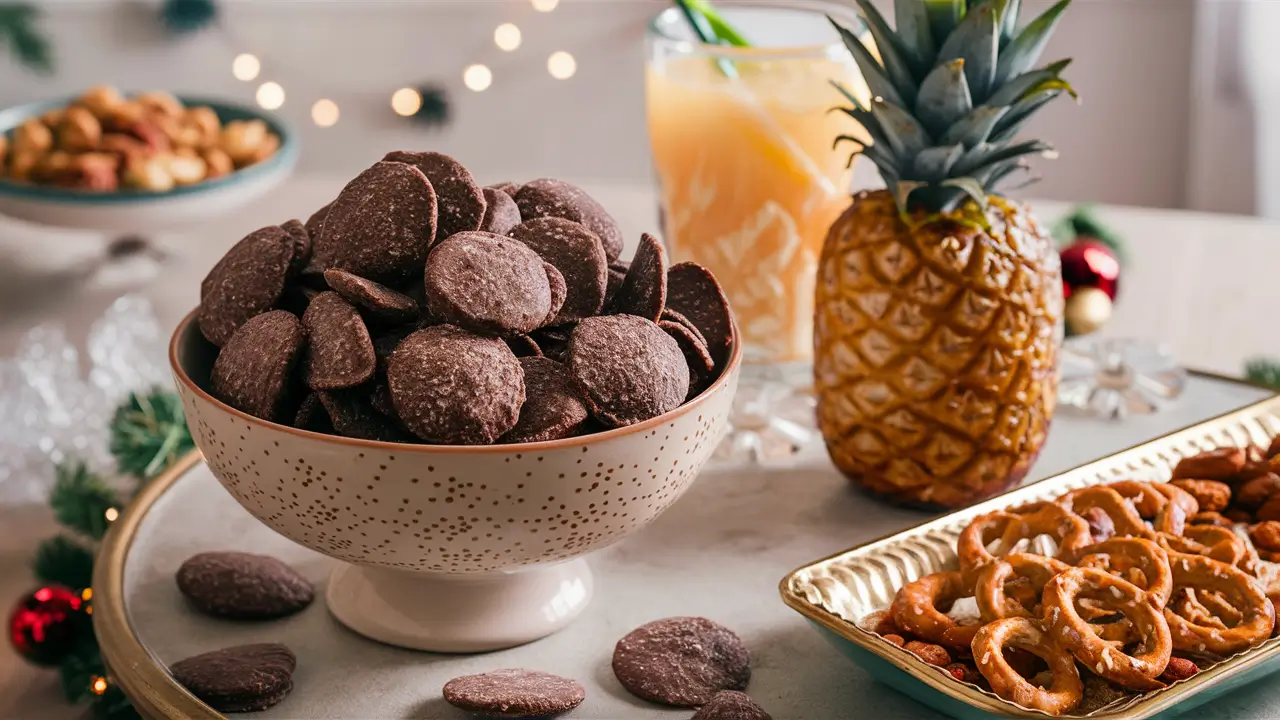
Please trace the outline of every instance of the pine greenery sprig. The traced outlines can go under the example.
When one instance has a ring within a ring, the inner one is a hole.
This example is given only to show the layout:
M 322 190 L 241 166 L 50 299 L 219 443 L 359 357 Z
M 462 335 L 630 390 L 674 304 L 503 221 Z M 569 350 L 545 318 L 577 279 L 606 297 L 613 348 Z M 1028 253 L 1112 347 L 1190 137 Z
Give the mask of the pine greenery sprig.
M 52 72 L 54 65 L 51 43 L 38 26 L 40 11 L 31 3 L 0 3 L 0 45 L 8 45 L 11 54 L 18 63 L 37 72 L 44 74 Z
M 33 572 L 42 582 L 59 584 L 79 590 L 91 586 L 95 556 L 92 542 L 100 541 L 116 514 L 108 518 L 108 509 L 123 510 L 124 498 L 82 462 L 59 463 L 49 503 L 59 523 L 84 537 L 58 536 L 40 543 L 33 560 Z M 131 474 L 144 484 L 194 448 L 178 395 L 155 388 L 149 392 L 132 394 L 115 412 L 109 430 L 109 446 L 121 473 Z M 134 720 L 140 717 L 118 686 L 109 682 L 103 692 L 94 689 L 96 679 L 108 677 L 97 641 L 90 627 L 79 633 L 80 642 L 59 668 L 65 696 L 70 703 L 89 702 L 95 716 L 104 720 Z
M 107 673 L 94 635 L 90 630 L 87 635 L 59 666 L 59 670 L 65 697 L 73 704 L 96 697 L 92 689 L 94 677 L 105 677 Z
M 44 541 L 38 546 L 33 563 L 34 574 L 40 582 L 61 585 L 78 590 L 91 586 L 94 558 L 94 551 L 77 541 L 64 535 L 59 535 Z
M 1090 238 L 1096 240 L 1109 248 L 1122 265 L 1126 264 L 1126 257 L 1122 240 L 1098 218 L 1095 208 L 1090 205 L 1082 205 L 1075 208 L 1054 226 L 1051 233 L 1061 247 L 1066 247 L 1080 238 Z
M 218 12 L 217 6 L 213 0 L 165 0 L 160 9 L 160 19 L 168 31 L 175 34 L 190 34 L 206 28 L 217 20 Z
M 154 477 L 179 458 L 195 447 L 186 424 L 180 398 L 174 393 L 156 388 L 144 394 L 132 393 L 126 403 L 117 409 L 110 426 L 109 450 L 116 459 L 119 471 L 145 481 Z
M 1247 362 L 1245 368 L 1246 378 L 1252 382 L 1275 389 L 1280 391 L 1280 361 L 1268 358 L 1254 358 Z
M 101 540 L 109 525 L 107 511 L 113 508 L 118 511 L 121 506 L 121 501 L 118 495 L 101 477 L 91 472 L 82 461 L 60 463 L 56 469 L 56 480 L 50 496 L 50 505 L 58 522 L 95 540 Z

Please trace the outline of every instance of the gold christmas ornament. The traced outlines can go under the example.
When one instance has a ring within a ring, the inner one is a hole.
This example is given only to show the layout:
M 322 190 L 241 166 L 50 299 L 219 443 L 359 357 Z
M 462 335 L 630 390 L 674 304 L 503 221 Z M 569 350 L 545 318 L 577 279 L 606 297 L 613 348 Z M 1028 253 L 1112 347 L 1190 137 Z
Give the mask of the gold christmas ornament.
M 1097 288 L 1086 287 L 1077 289 L 1066 301 L 1064 316 L 1067 327 L 1071 334 L 1076 335 L 1088 334 L 1099 330 L 1112 316 L 1112 302 L 1106 292 Z

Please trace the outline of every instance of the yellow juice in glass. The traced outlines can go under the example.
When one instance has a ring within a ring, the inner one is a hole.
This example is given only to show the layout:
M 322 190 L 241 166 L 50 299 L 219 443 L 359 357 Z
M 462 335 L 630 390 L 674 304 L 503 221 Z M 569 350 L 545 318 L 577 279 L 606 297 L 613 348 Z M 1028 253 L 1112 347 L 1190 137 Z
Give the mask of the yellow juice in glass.
M 847 115 L 830 109 L 849 103 L 829 84 L 835 80 L 865 100 L 869 96 L 851 58 L 833 51 L 802 54 L 760 52 L 760 58 L 735 59 L 727 75 L 720 62 L 703 55 L 669 56 L 651 61 L 647 69 L 648 122 L 665 223 L 665 238 L 674 262 L 693 261 L 708 267 L 723 285 L 743 333 L 748 361 L 760 363 L 795 363 L 811 361 L 815 272 L 821 247 L 830 225 L 850 203 L 849 146 L 832 149 L 838 135 L 863 136 L 860 126 Z

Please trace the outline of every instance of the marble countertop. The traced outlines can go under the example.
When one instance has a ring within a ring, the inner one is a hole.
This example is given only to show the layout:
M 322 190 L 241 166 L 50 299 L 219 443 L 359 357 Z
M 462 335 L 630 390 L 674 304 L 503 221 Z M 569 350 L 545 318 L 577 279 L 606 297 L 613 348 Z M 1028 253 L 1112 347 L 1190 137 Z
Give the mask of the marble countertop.
M 926 520 L 925 513 L 887 507 L 849 488 L 817 446 L 788 464 L 773 467 L 714 465 L 703 473 L 684 497 L 646 529 L 588 558 L 596 575 L 596 594 L 583 615 L 563 632 L 520 648 L 471 656 L 418 653 L 379 645 L 346 631 L 331 618 L 320 601 L 299 616 L 269 624 L 231 624 L 196 615 L 186 605 L 171 579 L 180 563 L 195 552 L 214 549 L 252 549 L 285 558 L 322 587 L 335 562 L 277 536 L 242 510 L 201 465 L 163 496 L 143 522 L 126 567 L 126 601 L 139 636 L 163 663 L 240 642 L 283 641 L 300 656 L 293 695 L 261 718 L 465 718 L 465 714 L 443 703 L 439 689 L 454 676 L 508 667 L 539 669 L 575 678 L 587 686 L 587 700 L 571 717 L 595 719 L 688 718 L 690 711 L 661 708 L 631 697 L 618 684 L 609 667 L 613 644 L 628 631 L 650 620 L 673 615 L 703 615 L 729 626 L 742 636 L 753 653 L 753 678 L 748 690 L 776 719 L 819 720 L 850 717 L 903 718 L 936 717 L 930 710 L 882 685 L 843 658 L 779 599 L 777 584 L 786 573 L 800 565 Z M 1164 412 L 1119 424 L 1067 416 L 1059 417 L 1033 476 L 1041 478 L 1266 397 L 1261 390 L 1195 377 L 1183 398 Z M 1218 705 L 1215 718 L 1272 718 L 1280 711 L 1280 698 L 1258 684 Z
M 818 451 L 816 455 L 783 472 L 713 469 L 655 527 L 596 557 L 600 587 L 592 608 L 573 632 L 594 632 L 592 644 L 579 643 L 583 658 L 599 663 L 618 636 L 643 621 L 673 612 L 714 614 L 715 605 L 743 607 L 724 618 L 758 647 L 755 692 L 780 719 L 789 706 L 770 703 L 780 696 L 827 698 L 883 711 L 879 716 L 917 716 L 923 709 L 882 689 L 868 688 L 868 680 L 843 662 L 778 601 L 775 586 L 784 573 L 803 563 L 921 520 L 917 514 L 885 509 L 849 492 Z M 1280 254 L 1280 225 L 1247 218 L 1125 208 L 1104 208 L 1106 220 L 1129 241 L 1130 263 L 1126 267 L 1121 300 L 1107 334 L 1162 338 L 1187 364 L 1223 372 L 1238 372 L 1242 358 L 1266 349 L 1270 340 L 1257 309 L 1280 304 L 1280 287 L 1266 277 Z M 123 292 L 138 291 L 153 302 L 163 327 L 172 327 L 197 302 L 200 279 L 228 247 L 252 229 L 290 217 L 304 217 L 335 195 L 344 178 L 301 175 L 265 199 L 218 223 L 156 240 L 167 256 L 159 265 L 148 259 L 103 266 L 103 239 L 0 220 L 0 355 L 12 354 L 25 330 L 40 322 L 62 322 L 71 338 L 82 341 L 90 324 Z M 1043 476 L 1248 401 L 1253 391 L 1194 383 L 1179 412 L 1117 425 L 1059 420 L 1034 474 Z M 63 704 L 57 674 L 28 666 L 0 642 L 0 717 L 66 719 L 84 716 L 83 710 Z M 32 587 L 29 565 L 35 544 L 56 531 L 47 507 L 0 507 L 0 601 L 15 598 Z M 584 185 L 617 217 L 629 240 L 658 226 L 650 188 Z M 578 715 L 595 719 L 608 708 L 637 711 L 614 686 L 595 684 L 593 696 L 619 705 L 587 706 Z M 685 577 L 677 588 L 641 603 L 630 602 L 632 589 Z M 1228 700 L 1242 704 L 1242 714 L 1261 717 L 1255 689 Z M 1065 209 L 1061 203 L 1035 203 L 1041 215 L 1050 221 Z M 795 654 L 806 660 L 802 675 L 775 675 L 792 664 Z M 723 566 L 725 575 L 707 576 L 701 568 Z M 716 579 L 725 576 L 736 578 L 731 587 Z M 423 688 L 423 699 L 439 688 Z

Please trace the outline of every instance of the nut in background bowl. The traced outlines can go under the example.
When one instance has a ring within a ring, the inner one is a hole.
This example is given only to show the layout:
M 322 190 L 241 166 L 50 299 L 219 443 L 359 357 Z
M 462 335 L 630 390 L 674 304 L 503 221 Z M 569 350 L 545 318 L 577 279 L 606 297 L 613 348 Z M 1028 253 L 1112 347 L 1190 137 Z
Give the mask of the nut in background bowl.
M 213 398 L 205 388 L 217 351 L 198 331 L 193 312 L 180 324 L 171 341 L 170 360 L 191 432 L 212 473 L 247 511 L 284 536 L 345 563 L 329 581 L 329 609 L 347 626 L 376 640 L 418 649 L 448 652 L 493 650 L 532 641 L 562 628 L 581 612 L 591 594 L 591 575 L 581 556 L 617 542 L 652 521 L 687 490 L 726 433 L 741 362 L 741 346 L 735 324 L 732 358 L 718 380 L 702 394 L 669 413 L 637 425 L 565 440 L 511 445 L 459 446 L 382 443 L 309 432 L 251 417 Z
M 261 120 L 269 131 L 279 138 L 279 147 L 269 158 L 218 177 L 159 191 L 128 189 L 106 192 L 26 183 L 0 177 L 0 214 L 47 226 L 108 232 L 145 234 L 159 230 L 178 228 L 221 216 L 264 195 L 292 174 L 299 156 L 299 143 L 296 135 L 284 121 L 268 113 L 222 101 L 199 97 L 179 96 L 178 100 L 187 107 L 208 107 L 223 125 L 234 121 Z M 66 111 L 69 105 L 82 98 L 73 97 L 28 104 L 0 111 L 0 134 L 13 136 L 26 120 Z M 176 167 L 165 168 L 165 173 L 181 175 L 185 172 L 181 158 L 175 158 Z

